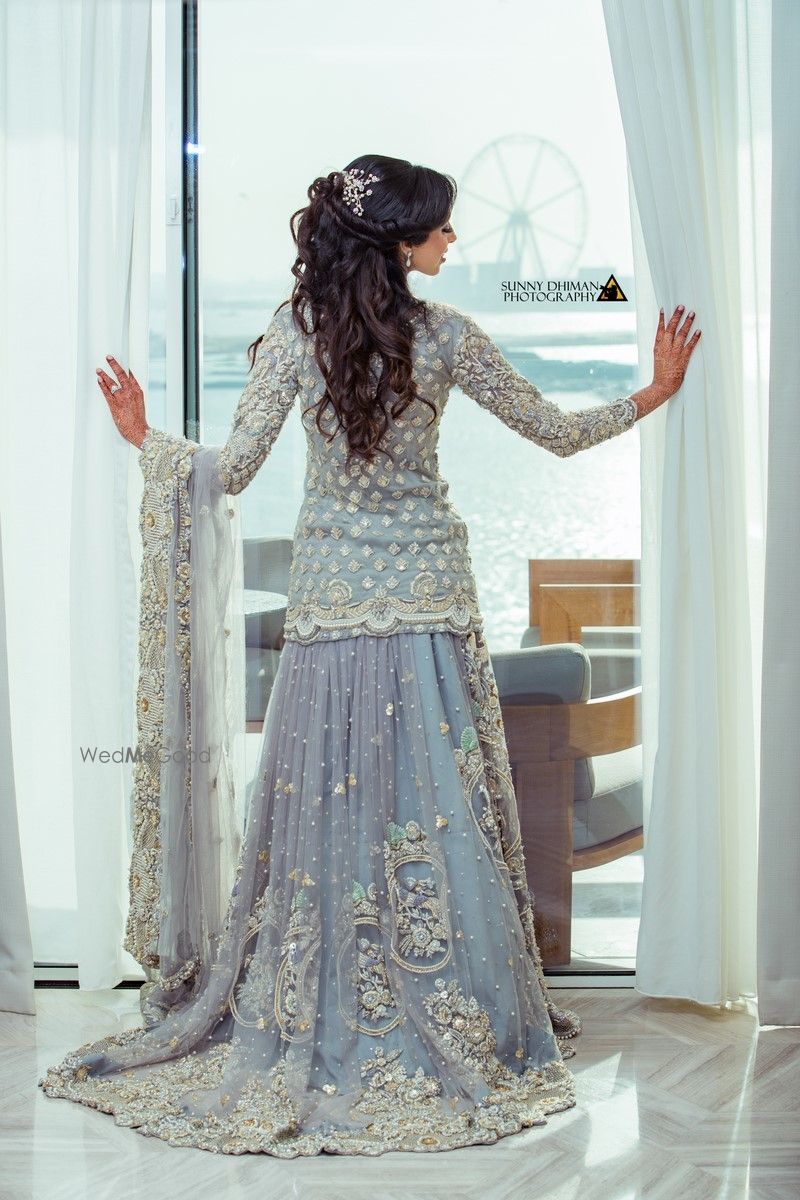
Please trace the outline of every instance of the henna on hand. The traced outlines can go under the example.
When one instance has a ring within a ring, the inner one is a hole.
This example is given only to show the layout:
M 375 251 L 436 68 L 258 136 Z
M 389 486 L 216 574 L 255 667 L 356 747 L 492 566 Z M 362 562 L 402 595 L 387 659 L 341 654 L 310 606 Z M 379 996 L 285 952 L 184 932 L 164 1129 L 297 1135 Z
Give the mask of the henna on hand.
M 663 393 L 664 399 L 668 399 L 677 392 L 682 385 L 691 355 L 699 340 L 701 331 L 697 330 L 687 343 L 687 336 L 695 316 L 695 312 L 690 312 L 679 330 L 678 326 L 684 305 L 678 305 L 667 325 L 664 321 L 664 310 L 661 308 L 654 344 L 654 370 L 652 387 L 656 393 Z
M 112 355 L 106 358 L 118 379 L 112 379 L 102 368 L 97 368 L 97 381 L 107 401 L 113 419 L 121 435 L 128 441 L 140 448 L 149 427 L 146 420 L 144 398 L 142 389 L 132 372 L 126 372 Z

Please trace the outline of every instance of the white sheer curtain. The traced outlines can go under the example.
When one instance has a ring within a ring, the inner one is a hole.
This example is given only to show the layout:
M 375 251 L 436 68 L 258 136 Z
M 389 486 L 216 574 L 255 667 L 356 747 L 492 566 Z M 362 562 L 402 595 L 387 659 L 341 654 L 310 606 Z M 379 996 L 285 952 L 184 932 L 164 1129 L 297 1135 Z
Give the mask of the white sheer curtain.
M 7 0 L 0 8 L 0 62 L 2 66 L 2 224 L 6 238 L 2 277 L 4 406 L 0 466 L 9 658 L 9 687 L 17 805 L 34 954 L 41 961 L 78 961 L 81 987 L 113 987 L 126 973 L 142 974 L 122 945 L 127 899 L 131 765 L 87 759 L 87 753 L 119 751 L 133 742 L 136 633 L 135 516 L 142 484 L 133 452 L 117 433 L 96 382 L 95 369 L 110 352 L 146 384 L 148 356 L 150 165 L 150 4 L 113 0 Z M 0 888 L 13 888 L 15 879 L 2 877 Z
M 7 683 L 8 665 L 5 613 L 5 592 L 3 575 L 2 535 L 0 522 L 0 818 L 4 834 L 0 842 L 0 964 L 0 1010 L 35 1014 L 34 977 L 30 930 L 26 905 L 18 826 L 11 735 L 9 692 Z
M 800 58 L 800 8 L 795 0 L 773 0 L 772 110 L 775 115 L 772 145 L 772 300 L 770 334 L 769 501 L 767 527 L 762 707 L 761 798 L 759 837 L 758 970 L 758 1005 L 761 1024 L 800 1025 L 800 766 L 800 740 L 797 735 L 800 700 L 800 647 L 795 633 L 800 589 L 800 540 L 796 531 L 800 509 L 800 475 L 797 464 L 800 429 L 798 382 L 800 378 L 800 303 L 797 286 L 797 269 L 800 262 L 800 162 L 797 149 L 800 132 L 800 89 L 796 72 Z M 769 164 L 762 165 L 769 178 Z
M 756 993 L 756 918 L 760 651 L 762 630 L 767 398 L 768 243 L 769 175 L 754 179 L 753 168 L 761 168 L 769 139 L 769 0 L 604 0 L 604 12 L 627 146 L 631 182 L 641 364 L 649 373 L 659 305 L 669 317 L 678 302 L 695 311 L 702 336 L 680 393 L 641 425 L 644 746 L 645 752 L 645 878 L 635 987 L 647 995 L 689 998 L 705 1004 L 725 1004 Z

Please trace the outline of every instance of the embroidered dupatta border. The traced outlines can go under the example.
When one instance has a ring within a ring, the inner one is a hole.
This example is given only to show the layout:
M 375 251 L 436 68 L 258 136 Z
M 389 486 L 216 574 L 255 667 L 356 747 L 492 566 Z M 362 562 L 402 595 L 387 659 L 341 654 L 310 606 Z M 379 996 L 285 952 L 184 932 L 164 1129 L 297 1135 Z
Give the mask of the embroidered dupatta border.
M 129 909 L 123 946 L 152 975 L 151 969 L 159 966 L 160 897 L 163 862 L 159 833 L 160 811 L 160 752 L 163 744 L 165 663 L 168 606 L 173 585 L 171 575 L 174 561 L 175 638 L 185 699 L 187 742 L 191 736 L 189 701 L 190 641 L 190 581 L 189 564 L 191 529 L 190 503 L 187 483 L 198 444 L 151 429 L 141 447 L 140 464 L 144 477 L 139 526 L 142 540 L 142 556 L 140 574 L 139 677 L 137 696 L 137 753 L 134 769 L 132 816 L 133 843 L 129 875 Z M 197 964 L 190 961 L 172 983 L 174 987 L 195 971 Z M 186 756 L 187 788 L 192 783 L 190 755 Z M 169 981 L 161 980 L 161 986 L 169 986 Z

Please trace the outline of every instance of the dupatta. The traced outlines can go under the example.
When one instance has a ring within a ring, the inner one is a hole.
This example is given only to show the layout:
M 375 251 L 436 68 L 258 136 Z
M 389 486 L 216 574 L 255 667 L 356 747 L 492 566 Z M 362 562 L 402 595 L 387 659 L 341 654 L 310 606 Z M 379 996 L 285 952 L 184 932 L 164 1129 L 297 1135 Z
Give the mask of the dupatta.
M 129 908 L 123 945 L 145 969 L 146 981 L 141 990 L 141 1006 L 146 1025 L 155 1024 L 194 991 L 214 953 L 224 921 L 242 839 L 244 776 L 245 691 L 242 546 L 238 503 L 225 491 L 218 469 L 220 450 L 151 429 L 142 445 L 140 463 L 144 478 L 139 524 L 142 541 L 137 708 L 137 747 L 133 774 L 132 849 L 129 873 Z
M 224 927 L 242 844 L 245 804 L 245 680 L 243 554 L 240 515 L 236 495 L 248 485 L 266 458 L 296 399 L 300 383 L 292 347 L 291 308 L 282 307 L 272 318 L 258 345 L 252 371 L 238 403 L 229 437 L 223 447 L 207 447 L 160 430 L 148 429 L 138 457 L 144 480 L 139 523 L 141 538 L 137 744 L 133 775 L 131 859 L 129 873 L 129 908 L 123 945 L 143 967 L 147 978 L 139 996 L 145 1025 L 155 1024 L 202 987 Z

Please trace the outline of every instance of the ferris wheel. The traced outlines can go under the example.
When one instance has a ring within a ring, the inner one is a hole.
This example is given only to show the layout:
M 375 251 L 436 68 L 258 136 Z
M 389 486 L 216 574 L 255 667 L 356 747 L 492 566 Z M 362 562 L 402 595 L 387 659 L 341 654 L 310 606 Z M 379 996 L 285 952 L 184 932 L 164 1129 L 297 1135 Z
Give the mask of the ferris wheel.
M 566 277 L 578 261 L 586 237 L 587 201 L 584 186 L 572 161 L 554 143 L 536 136 L 522 133 L 503 136 L 487 144 L 469 162 L 460 182 L 455 213 L 458 238 L 455 246 L 464 264 L 506 263 L 518 279 L 541 279 Z

